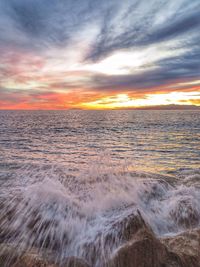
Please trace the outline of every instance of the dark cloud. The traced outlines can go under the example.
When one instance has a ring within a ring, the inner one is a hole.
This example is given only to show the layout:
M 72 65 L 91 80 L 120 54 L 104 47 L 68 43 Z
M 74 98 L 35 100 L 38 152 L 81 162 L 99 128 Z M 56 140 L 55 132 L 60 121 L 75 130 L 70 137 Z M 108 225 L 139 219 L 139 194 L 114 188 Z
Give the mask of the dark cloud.
M 151 0 L 147 3 L 146 1 L 130 0 L 121 1 L 117 0 L 104 0 L 100 1 L 96 0 L 24 0 L 1 0 L 0 7 L 0 30 L 1 28 L 0 40 L 9 43 L 13 45 L 13 41 L 12 34 L 14 34 L 15 42 L 22 45 L 28 45 L 31 47 L 41 45 L 58 45 L 64 44 L 78 31 L 87 23 L 98 23 L 99 27 L 99 33 L 96 40 L 87 56 L 87 59 L 96 60 L 109 53 L 116 50 L 139 46 L 144 46 L 180 36 L 185 34 L 190 35 L 190 31 L 197 33 L 200 26 L 200 4 L 199 0 L 178 0 L 173 4 L 176 1 Z M 159 22 L 159 16 L 164 18 Z M 17 36 L 20 32 L 21 36 Z
M 83 0 L 85 1 L 77 0 L 76 1 L 70 0 L 8 0 L 2 0 L 0 4 L 0 27 L 1 31 L 0 40 L 2 43 L 21 46 L 30 49 L 38 48 L 40 49 L 53 46 L 66 45 L 70 38 L 83 28 L 88 23 L 101 18 L 101 11 L 103 16 L 107 12 L 106 10 L 110 8 L 109 6 L 113 5 L 113 1 L 103 1 Z
M 147 46 L 168 40 L 178 40 L 178 38 L 184 37 L 190 38 L 190 34 L 194 38 L 199 37 L 200 19 L 199 13 L 200 13 L 200 1 L 183 1 L 177 0 L 176 3 L 179 3 L 177 12 L 172 12 L 171 16 L 167 16 L 168 9 L 164 12 L 168 5 L 172 1 L 149 1 L 148 4 L 144 5 L 144 1 L 137 2 L 132 6 L 127 5 L 127 8 L 117 20 L 116 12 L 110 12 L 110 17 L 106 14 L 101 26 L 100 32 L 96 41 L 86 58 L 86 60 L 95 61 L 116 50 L 131 48 L 135 48 L 143 46 Z M 155 23 L 160 14 L 161 17 L 167 17 L 160 23 Z
M 138 74 L 131 70 L 129 75 L 114 75 L 86 74 L 88 80 L 84 83 L 82 87 L 98 90 L 135 90 L 145 91 L 150 88 L 172 84 L 177 81 L 199 79 L 200 75 L 200 0 L 171 0 L 167 1 L 163 0 L 87 0 L 0 0 L 0 51 L 3 55 L 5 48 L 12 52 L 18 48 L 22 53 L 28 51 L 29 53 L 33 52 L 42 56 L 44 51 L 50 48 L 55 48 L 59 50 L 60 46 L 66 48 L 73 38 L 77 36 L 84 30 L 86 40 L 88 38 L 87 33 L 94 25 L 97 29 L 96 35 L 91 42 L 82 63 L 92 63 L 97 62 L 118 51 L 125 50 L 135 51 L 141 49 L 145 49 L 152 46 L 164 47 L 167 42 L 171 42 L 169 50 L 174 51 L 184 50 L 183 52 L 167 56 L 152 63 L 154 68 L 145 68 Z M 31 61 L 26 59 L 26 62 L 22 62 L 23 68 L 13 69 L 10 61 L 1 55 L 0 62 L 0 83 L 6 76 L 23 77 L 23 72 L 30 62 L 34 63 L 36 69 L 40 67 L 37 59 Z M 58 88 L 67 87 L 71 89 L 81 87 L 81 83 L 69 80 L 69 82 L 60 81 L 50 84 L 50 87 L 56 86 Z M 9 90 L 9 96 L 13 97 Z M 13 63 L 17 65 L 17 61 Z
M 178 58 L 173 58 L 171 62 L 171 60 L 164 60 L 158 63 L 157 61 L 158 67 L 152 70 L 148 70 L 138 74 L 120 75 L 121 76 L 113 75 L 96 75 L 93 79 L 91 87 L 101 91 L 103 90 L 108 91 L 108 90 L 121 91 L 136 91 L 140 90 L 142 92 L 148 91 L 152 91 L 153 89 L 157 90 L 156 87 L 165 86 L 173 84 L 177 82 L 181 82 L 185 80 L 195 80 L 199 79 L 200 75 L 200 62 L 198 59 L 199 57 L 195 58 L 194 56 L 193 61 L 192 60 L 188 62 L 187 59 L 179 61 Z M 177 89 L 173 88 L 171 89 L 174 91 Z

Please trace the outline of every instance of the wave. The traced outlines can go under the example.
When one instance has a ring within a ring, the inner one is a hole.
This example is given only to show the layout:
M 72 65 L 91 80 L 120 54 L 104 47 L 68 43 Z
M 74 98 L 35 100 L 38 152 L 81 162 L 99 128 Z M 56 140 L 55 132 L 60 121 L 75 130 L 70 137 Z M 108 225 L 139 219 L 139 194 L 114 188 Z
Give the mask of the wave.
M 61 262 L 65 257 L 76 256 L 85 259 L 94 266 L 101 266 L 101 261 L 109 256 L 114 250 L 122 245 L 124 241 L 123 229 L 127 228 L 133 217 L 139 212 L 157 236 L 165 236 L 177 234 L 187 229 L 198 227 L 200 223 L 200 188 L 199 183 L 200 169 L 180 171 L 173 176 L 144 172 L 132 171 L 123 168 L 115 168 L 102 166 L 97 168 L 93 167 L 89 170 L 79 171 L 78 175 L 69 174 L 66 167 L 28 165 L 18 170 L 13 178 L 5 181 L 0 197 L 0 243 L 14 244 L 18 249 L 29 250 L 35 247 L 41 254 L 44 249 L 54 252 L 57 261 Z M 93 259 L 94 249 L 99 258 Z

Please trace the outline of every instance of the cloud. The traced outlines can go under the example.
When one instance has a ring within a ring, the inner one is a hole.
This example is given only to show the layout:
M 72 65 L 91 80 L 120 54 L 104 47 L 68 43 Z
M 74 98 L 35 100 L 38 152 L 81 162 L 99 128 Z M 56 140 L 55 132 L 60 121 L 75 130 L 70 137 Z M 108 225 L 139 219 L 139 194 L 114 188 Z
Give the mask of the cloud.
M 17 46 L 25 49 L 32 50 L 32 49 L 41 50 L 51 47 L 62 47 L 68 44 L 73 36 L 80 32 L 85 27 L 90 23 L 97 21 L 106 6 L 110 6 L 105 1 L 99 2 L 91 0 L 83 0 L 85 1 L 77 0 L 75 1 L 71 0 L 63 0 L 59 1 L 55 0 L 10 0 L 11 1 L 2 0 L 0 4 L 0 25 L 1 32 L 0 41 L 6 45 Z
M 77 103 L 84 101 L 87 94 L 89 98 L 106 96 L 111 92 L 116 93 L 143 94 L 160 91 L 184 91 L 194 89 L 195 85 L 190 84 L 200 78 L 200 15 L 200 0 L 171 0 L 167 1 L 161 0 L 108 0 L 18 0 L 0 0 L 0 7 L 0 99 L 7 102 L 28 101 L 28 106 L 36 102 L 41 103 L 45 102 L 44 98 L 55 105 L 60 102 L 59 94 L 67 96 L 74 93 L 77 99 Z M 70 103 L 71 95 L 70 98 L 64 97 L 66 103 Z M 37 95 L 45 91 L 42 98 Z M 196 85 L 196 90 L 199 91 L 199 85 Z
M 149 1 L 147 6 L 144 1 L 136 2 L 131 9 L 131 5 L 126 5 L 126 9 L 118 17 L 115 12 L 110 12 L 111 16 L 104 15 L 106 19 L 102 21 L 100 32 L 96 41 L 93 45 L 86 59 L 94 61 L 116 50 L 137 47 L 146 46 L 167 40 L 179 38 L 185 35 L 191 43 L 194 41 L 189 38 L 188 34 L 197 33 L 192 35 L 193 39 L 199 38 L 198 28 L 200 25 L 200 19 L 199 15 L 200 5 L 199 1 L 183 1 L 177 0 L 175 8 L 172 1 L 167 1 L 167 3 L 163 1 Z M 167 10 L 170 7 L 173 11 L 167 16 Z M 160 22 L 158 19 L 159 15 L 166 18 Z M 166 14 L 162 11 L 166 9 Z

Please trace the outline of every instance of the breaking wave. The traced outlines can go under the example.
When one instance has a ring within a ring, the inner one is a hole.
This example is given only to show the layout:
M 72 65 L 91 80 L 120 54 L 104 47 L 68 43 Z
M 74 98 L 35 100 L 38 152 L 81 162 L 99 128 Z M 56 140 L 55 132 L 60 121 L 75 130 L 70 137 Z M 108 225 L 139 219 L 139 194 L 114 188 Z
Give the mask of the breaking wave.
M 4 181 L 0 198 L 0 239 L 1 243 L 15 244 L 18 249 L 28 250 L 34 248 L 42 254 L 44 249 L 50 251 L 57 263 L 66 257 L 75 256 L 85 259 L 94 266 L 101 266 L 101 262 L 107 258 L 114 250 L 123 244 L 126 229 L 134 216 L 139 212 L 157 236 L 172 235 L 191 228 L 199 227 L 200 219 L 200 169 L 177 172 L 174 176 L 170 175 L 166 176 L 157 174 L 129 170 L 125 168 L 100 167 L 82 171 L 75 175 L 69 174 L 67 169 L 63 167 L 42 165 L 38 167 L 37 165 L 25 166 L 15 172 L 15 176 Z M 94 254 L 99 256 L 94 259 Z

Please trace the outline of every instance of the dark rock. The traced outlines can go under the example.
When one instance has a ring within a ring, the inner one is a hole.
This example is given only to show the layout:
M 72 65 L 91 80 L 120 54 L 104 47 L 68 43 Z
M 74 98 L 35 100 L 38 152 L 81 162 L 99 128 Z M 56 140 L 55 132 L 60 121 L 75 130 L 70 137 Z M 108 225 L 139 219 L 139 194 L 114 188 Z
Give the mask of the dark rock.
M 75 257 L 71 257 L 67 259 L 61 264 L 61 267 L 91 267 L 83 260 Z
M 167 251 L 164 245 L 161 244 L 159 240 L 158 240 L 153 236 L 152 232 L 147 229 L 138 231 L 132 240 L 125 244 L 120 248 L 116 251 L 112 258 L 106 265 L 106 267 L 161 267 L 165 261 L 167 257 Z
M 167 248 L 169 252 L 170 251 L 174 253 L 180 257 L 182 261 L 183 266 L 186 267 L 199 267 L 200 265 L 200 230 L 196 230 L 188 231 L 172 237 L 163 238 L 161 241 Z
M 113 229 L 117 229 L 118 234 L 120 237 L 122 241 L 127 241 L 131 240 L 138 231 L 142 229 L 148 229 L 151 233 L 152 231 L 150 227 L 144 220 L 139 210 L 138 209 L 136 213 L 132 213 L 120 221 L 113 224 L 112 227 Z
M 150 226 L 146 224 L 139 211 L 134 208 L 136 207 L 130 206 L 130 210 L 125 214 L 123 214 L 121 218 L 118 217 L 116 222 L 116 218 L 111 218 L 105 232 L 101 232 L 97 234 L 96 238 L 89 243 L 84 244 L 83 249 L 85 252 L 84 257 L 93 267 L 96 262 L 104 262 L 110 258 L 110 255 L 114 249 L 131 240 L 134 238 L 135 234 L 140 230 L 148 229 L 149 232 L 152 232 Z M 103 252 L 102 250 L 103 247 Z
M 176 208 L 170 212 L 170 214 L 175 221 L 179 228 L 187 229 L 191 229 L 192 228 L 197 227 L 200 221 L 198 208 L 195 205 L 192 201 L 193 200 L 189 199 L 185 198 L 187 199 L 181 199 L 178 203 Z
M 50 263 L 47 261 L 41 258 L 37 255 L 31 254 L 26 254 L 21 257 L 20 257 L 16 263 L 11 266 L 14 267 L 59 267 L 55 265 Z
M 200 230 L 195 230 L 186 232 L 179 235 L 166 238 L 159 240 L 154 234 L 147 224 L 143 224 L 141 228 L 132 235 L 132 239 L 125 243 L 119 248 L 115 252 L 105 266 L 108 267 L 200 267 Z
M 19 256 L 16 250 L 9 246 L 1 245 L 0 246 L 0 266 L 3 267 L 9 267 L 14 265 L 17 261 Z
M 10 245 L 2 244 L 0 246 L 0 267 L 58 267 L 50 262 L 46 259 L 41 257 L 36 253 L 32 251 L 30 252 L 25 252 L 18 250 L 14 247 Z

